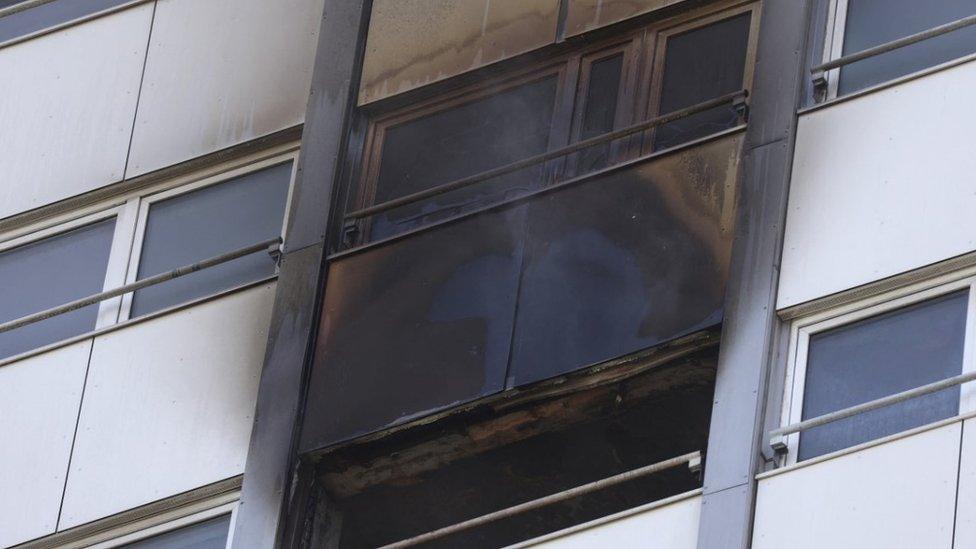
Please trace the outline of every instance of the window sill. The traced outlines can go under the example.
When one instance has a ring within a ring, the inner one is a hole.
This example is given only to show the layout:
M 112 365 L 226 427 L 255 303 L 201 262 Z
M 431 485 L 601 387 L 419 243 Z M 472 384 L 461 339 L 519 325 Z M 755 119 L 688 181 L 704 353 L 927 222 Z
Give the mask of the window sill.
M 908 430 L 867 442 L 820 456 L 760 473 L 755 476 L 755 480 L 761 480 L 845 456 L 878 446 L 913 436 L 928 431 L 936 429 L 959 422 L 963 422 L 969 419 L 976 418 L 976 411 L 971 411 L 959 415 Z

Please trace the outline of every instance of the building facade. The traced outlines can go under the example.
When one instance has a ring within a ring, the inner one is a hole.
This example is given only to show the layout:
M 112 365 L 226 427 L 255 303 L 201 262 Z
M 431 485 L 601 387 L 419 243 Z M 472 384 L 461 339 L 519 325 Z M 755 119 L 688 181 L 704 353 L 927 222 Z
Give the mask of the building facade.
M 322 0 L 0 0 L 0 547 L 333 548 L 385 547 L 960 548 L 976 545 L 976 445 L 969 382 L 976 379 L 976 235 L 969 132 L 976 67 L 976 1 L 965 0 Z

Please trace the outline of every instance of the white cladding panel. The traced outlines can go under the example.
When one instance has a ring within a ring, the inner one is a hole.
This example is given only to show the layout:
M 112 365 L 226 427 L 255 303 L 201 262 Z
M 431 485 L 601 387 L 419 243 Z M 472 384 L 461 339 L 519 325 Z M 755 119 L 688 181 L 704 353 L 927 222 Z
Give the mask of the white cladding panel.
M 963 422 L 962 453 L 960 459 L 960 468 L 955 531 L 955 548 L 967 548 L 976 547 L 976 418 Z
M 955 423 L 759 480 L 753 539 L 753 549 L 818 549 L 826 547 L 878 547 L 905 549 L 951 549 L 952 543 L 961 424 Z
M 777 308 L 788 307 L 976 250 L 976 181 L 976 156 L 973 152 L 973 130 L 976 126 L 976 113 L 972 101 L 976 80 L 976 62 L 970 62 L 800 116 L 798 127 Z
M 82 393 L 92 340 L 86 340 L 0 367 L 0 547 L 5 547 L 55 532 Z
M 152 15 L 152 6 L 148 3 L 0 50 L 0 183 L 0 218 L 95 189 L 122 179 L 129 144 Z
M 132 177 L 224 148 L 301 123 L 304 119 L 323 0 L 158 0 L 141 98 L 134 133 L 127 177 Z
M 624 512 L 609 520 L 603 519 L 593 522 L 594 526 L 573 528 L 564 535 L 556 534 L 548 537 L 543 542 L 526 544 L 527 547 L 553 549 L 602 549 L 607 547 L 653 549 L 696 549 L 701 505 L 701 496 L 695 496 L 637 513 Z
M 243 473 L 275 287 L 272 282 L 105 334 L 95 340 L 59 529 L 68 528 Z

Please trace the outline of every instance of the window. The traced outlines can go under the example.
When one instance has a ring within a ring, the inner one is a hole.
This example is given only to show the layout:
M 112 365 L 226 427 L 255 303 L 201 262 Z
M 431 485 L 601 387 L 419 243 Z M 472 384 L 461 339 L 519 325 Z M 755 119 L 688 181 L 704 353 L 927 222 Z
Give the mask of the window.
M 835 58 L 851 54 L 976 14 L 976 0 L 939 0 L 928 2 L 913 0 L 835 0 L 834 39 L 827 44 L 830 57 Z M 976 26 L 970 26 L 847 65 L 839 70 L 839 81 L 831 86 L 835 95 L 844 95 L 976 52 Z
M 116 220 L 114 216 L 23 244 L 0 252 L 0 321 L 6 322 L 100 292 L 104 289 Z M 0 334 L 0 359 L 8 357 L 95 329 L 100 305 L 94 304 L 79 309 Z
M 285 208 L 290 186 L 294 153 L 288 153 L 236 171 L 229 179 L 226 173 L 166 190 L 157 188 L 110 199 L 103 209 L 59 224 L 20 229 L 0 244 L 0 323 L 5 323 L 161 273 L 276 238 L 282 234 Z M 276 262 L 264 249 L 255 253 L 152 286 L 0 333 L 0 360 L 110 326 L 124 319 L 141 316 L 272 277 L 276 272 Z
M 788 404 L 789 424 L 810 419 L 961 374 L 966 368 L 964 361 L 968 318 L 971 314 L 970 281 L 894 300 L 845 315 L 829 317 L 820 321 L 800 321 L 794 335 L 796 369 L 792 384 L 792 399 Z M 802 461 L 954 416 L 960 412 L 960 390 L 957 386 L 809 429 L 790 437 L 788 444 L 791 456 Z
M 658 110 L 659 114 L 671 113 L 743 88 L 752 16 L 749 12 L 689 30 L 683 30 L 664 38 L 663 72 Z M 655 130 L 654 149 L 672 147 L 735 126 L 740 118 L 730 104 L 689 116 L 659 127 Z
M 26 3 L 26 0 L 0 0 L 0 45 L 4 42 L 45 30 L 62 26 L 66 23 L 121 5 L 132 0 L 88 0 L 81 2 L 74 0 L 54 0 L 17 10 L 3 15 L 2 10 Z
M 118 547 L 130 549 L 224 549 L 228 538 L 231 519 L 231 514 L 221 516 L 141 540 L 126 544 Z
M 375 188 L 366 189 L 376 202 L 383 202 L 428 189 L 545 151 L 550 142 L 550 129 L 557 93 L 557 78 L 550 73 L 538 78 L 512 86 L 492 94 L 458 103 L 449 108 L 428 112 L 418 117 L 391 121 L 377 132 L 383 152 L 376 169 Z M 485 195 L 494 195 L 505 188 L 532 185 L 538 181 L 540 169 L 534 168 L 491 180 L 401 208 L 379 218 L 372 228 L 374 238 L 386 236 L 394 230 L 390 225 L 405 228 L 412 226 L 418 218 L 428 216 L 433 212 L 456 213 L 483 203 Z
M 186 192 L 179 190 L 146 200 L 143 217 L 145 221 L 141 250 L 138 259 L 138 279 L 142 279 L 278 236 L 282 230 L 284 212 L 291 176 L 291 163 L 285 163 L 241 176 L 221 183 Z M 276 263 L 263 251 L 170 281 L 136 291 L 132 299 L 129 316 L 136 317 L 274 275 Z
M 370 124 L 358 190 L 350 194 L 350 209 L 359 210 L 424 191 L 624 127 L 657 114 L 666 114 L 749 87 L 758 13 L 754 6 L 746 5 L 690 19 L 686 14 L 549 60 L 544 65 L 373 118 Z M 597 145 L 565 158 L 552 160 L 374 214 L 359 225 L 359 241 L 378 240 L 469 211 L 498 203 L 568 178 L 593 172 L 639 154 L 641 134 Z M 742 124 L 741 114 L 729 105 L 696 114 L 648 132 L 644 152 L 677 146 Z

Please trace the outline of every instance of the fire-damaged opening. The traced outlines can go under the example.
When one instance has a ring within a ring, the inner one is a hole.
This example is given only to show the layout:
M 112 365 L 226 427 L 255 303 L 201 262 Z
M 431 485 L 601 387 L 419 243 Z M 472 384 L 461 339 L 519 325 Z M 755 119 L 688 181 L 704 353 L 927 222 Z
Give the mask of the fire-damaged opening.
M 504 394 L 451 413 L 371 437 L 369 441 L 348 445 L 317 456 L 314 467 L 320 494 L 317 499 L 318 531 L 309 533 L 314 546 L 350 548 L 379 547 L 664 460 L 706 448 L 718 349 L 718 329 L 703 332 L 588 370 Z M 699 475 L 682 465 L 447 536 L 417 547 L 502 547 L 701 487 Z

